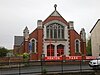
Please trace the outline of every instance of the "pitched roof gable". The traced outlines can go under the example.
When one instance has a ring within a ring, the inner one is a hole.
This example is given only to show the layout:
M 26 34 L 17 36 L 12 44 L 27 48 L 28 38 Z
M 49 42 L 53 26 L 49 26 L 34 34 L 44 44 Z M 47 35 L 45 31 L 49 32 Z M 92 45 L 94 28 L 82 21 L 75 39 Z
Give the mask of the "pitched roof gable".
M 56 4 L 54 5 L 55 9 L 43 22 L 43 24 L 45 24 L 50 21 L 54 20 L 58 20 L 66 24 L 68 24 L 66 20 L 62 17 L 56 9 L 57 5 Z
M 93 27 L 90 32 L 91 33 L 96 26 L 97 24 L 100 20 L 99 18 Z
M 24 40 L 24 36 L 15 36 L 14 39 L 14 45 L 21 45 Z

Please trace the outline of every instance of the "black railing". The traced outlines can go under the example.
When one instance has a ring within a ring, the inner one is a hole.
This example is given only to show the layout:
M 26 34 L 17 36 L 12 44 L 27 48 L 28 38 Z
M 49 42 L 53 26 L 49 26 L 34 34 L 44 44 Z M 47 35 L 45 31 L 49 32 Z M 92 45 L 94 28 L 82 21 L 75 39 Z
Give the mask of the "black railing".
M 55 60 L 49 61 L 41 60 L 39 61 L 35 61 L 21 62 L 4 62 L 0 63 L 0 75 L 29 75 L 27 74 L 31 75 L 42 74 L 57 73 L 61 73 L 61 75 L 65 74 L 63 73 L 74 72 L 79 72 L 80 74 L 84 71 L 93 71 L 88 65 L 89 60 L 83 60 L 85 61 L 77 60 L 77 61 L 75 60 L 71 61 L 73 60 L 69 60 L 63 61 L 65 60 L 53 61 Z

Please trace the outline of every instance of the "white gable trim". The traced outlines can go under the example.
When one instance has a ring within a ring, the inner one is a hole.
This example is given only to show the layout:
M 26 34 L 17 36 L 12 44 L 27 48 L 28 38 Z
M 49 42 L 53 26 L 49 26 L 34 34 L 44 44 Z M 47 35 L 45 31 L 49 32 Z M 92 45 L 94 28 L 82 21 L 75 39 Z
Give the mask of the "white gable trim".
M 50 15 L 53 16 L 60 16 L 58 12 L 56 11 L 55 11 Z
M 53 23 L 57 23 L 63 25 L 64 26 L 68 26 L 62 22 L 57 20 L 54 20 L 49 22 L 43 25 L 46 26 L 47 26 Z

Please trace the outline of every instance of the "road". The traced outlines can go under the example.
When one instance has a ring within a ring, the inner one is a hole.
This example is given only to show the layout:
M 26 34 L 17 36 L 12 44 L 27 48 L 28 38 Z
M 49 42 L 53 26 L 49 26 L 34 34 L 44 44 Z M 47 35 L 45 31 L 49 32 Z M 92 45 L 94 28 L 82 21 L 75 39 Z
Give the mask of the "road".
M 77 71 L 90 70 L 88 69 L 92 70 L 90 69 L 92 68 L 87 65 L 80 65 L 82 66 L 78 65 L 50 65 L 48 66 L 41 66 L 43 67 L 39 66 L 31 66 L 25 67 L 15 68 L 1 69 L 0 70 L 0 75 L 15 75 L 13 74 L 20 75 L 34 75 L 39 74 L 39 71 L 41 74 L 41 70 L 46 69 L 47 72 L 51 72 L 49 71 L 56 72 L 63 72 L 68 71 L 66 72 L 73 71 Z

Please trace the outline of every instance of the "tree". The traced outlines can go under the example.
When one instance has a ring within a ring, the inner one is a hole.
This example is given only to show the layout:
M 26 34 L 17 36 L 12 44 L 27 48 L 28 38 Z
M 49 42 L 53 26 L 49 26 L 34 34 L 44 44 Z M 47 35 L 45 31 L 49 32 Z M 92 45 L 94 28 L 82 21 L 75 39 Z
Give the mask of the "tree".
M 91 39 L 90 37 L 87 41 L 87 48 L 86 46 L 87 51 L 87 55 L 91 56 L 92 55 L 91 48 Z
M 4 48 L 5 47 L 0 47 L 0 57 L 5 57 L 8 52 L 8 49 Z

